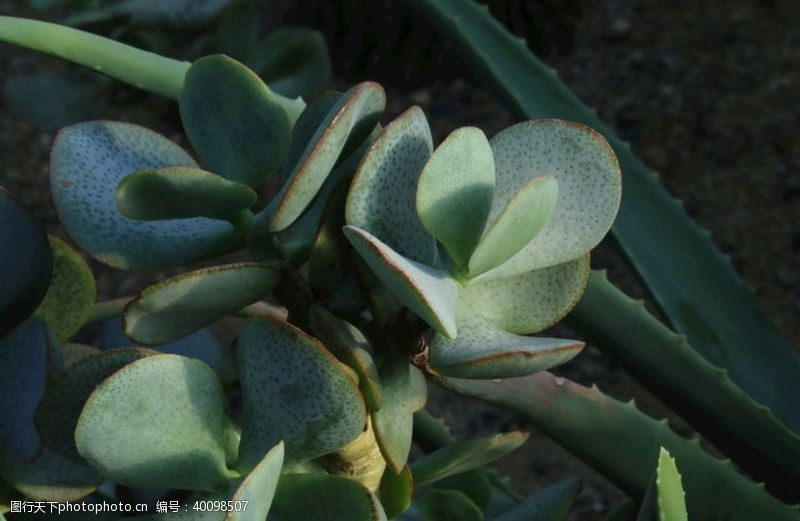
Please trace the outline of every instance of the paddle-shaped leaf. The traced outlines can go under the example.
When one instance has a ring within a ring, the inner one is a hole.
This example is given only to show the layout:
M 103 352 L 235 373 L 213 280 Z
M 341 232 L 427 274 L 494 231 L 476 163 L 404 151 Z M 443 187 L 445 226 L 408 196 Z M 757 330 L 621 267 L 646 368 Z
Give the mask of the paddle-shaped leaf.
M 225 516 L 224 521 L 262 521 L 267 517 L 281 474 L 284 458 L 284 444 L 280 442 L 272 448 L 244 479 L 231 498 L 232 501 L 246 501 L 247 508 L 238 511 L 232 510 Z
M 530 243 L 506 263 L 498 268 L 492 276 L 506 276 L 562 263 L 585 254 L 603 238 L 610 228 L 619 207 L 621 192 L 621 176 L 616 157 L 604 138 L 592 129 L 579 124 L 557 120 L 534 120 L 515 125 L 495 135 L 491 141 L 496 169 L 496 190 L 489 221 L 493 223 L 520 189 L 536 176 L 551 174 L 558 180 L 558 201 L 547 223 Z
M 548 222 L 556 205 L 558 194 L 558 182 L 554 176 L 547 174 L 534 177 L 513 196 L 486 231 L 469 260 L 469 276 L 473 277 L 500 265 L 515 255 L 537 235 Z
M 589 271 L 589 256 L 586 254 L 572 261 L 506 278 L 474 283 L 465 287 L 461 294 L 467 304 L 502 329 L 519 334 L 528 334 L 537 332 L 557 322 L 567 314 L 577 303 L 586 287 Z
M 477 505 L 466 495 L 460 491 L 452 490 L 433 490 L 425 495 L 421 500 L 419 504 L 419 510 L 422 521 L 448 521 L 452 520 L 467 521 L 483 521 L 483 514 Z
M 279 271 L 273 264 L 238 263 L 201 269 L 164 280 L 145 289 L 125 307 L 124 326 L 125 334 L 135 341 L 147 345 L 163 344 L 183 337 L 208 325 L 228 314 L 244 307 L 262 298 L 279 280 Z
M 585 346 L 582 342 L 565 339 L 519 336 L 501 329 L 471 309 L 464 302 L 459 302 L 457 318 L 458 333 L 455 339 L 450 339 L 436 333 L 429 347 L 428 362 L 433 369 L 446 376 L 483 379 L 508 378 L 524 376 L 562 364 L 574 357 Z
M 238 367 L 241 381 L 244 416 L 239 463 L 240 470 L 252 468 L 271 447 L 281 440 L 286 444 L 286 458 L 291 462 L 307 460 L 338 450 L 353 440 L 365 429 L 366 411 L 363 399 L 357 385 L 338 362 L 319 341 L 287 323 L 272 319 L 251 319 L 241 329 L 238 344 Z
M 443 244 L 458 267 L 466 265 L 484 230 L 491 206 L 495 183 L 495 170 L 492 150 L 486 137 L 482 131 L 473 127 L 466 127 L 455 130 L 434 152 L 420 173 L 416 196 L 416 207 L 420 220 L 427 231 Z
M 217 175 L 200 169 L 183 167 L 167 167 L 141 170 L 124 177 L 117 186 L 115 194 L 118 209 L 122 215 L 130 219 L 147 221 L 196 217 L 203 217 L 232 220 L 256 202 L 257 194 L 248 186 L 227 180 Z
M 420 485 L 433 482 L 443 478 L 480 467 L 504 456 L 521 446 L 528 439 L 528 433 L 516 431 L 492 436 L 456 442 L 418 459 L 411 464 L 411 469 L 415 484 Z
M 192 167 L 197 166 L 188 154 L 167 139 L 142 127 L 118 122 L 95 121 L 71 126 L 61 130 L 54 143 L 51 156 L 51 190 L 61 221 L 73 239 L 86 251 L 101 261 L 121 269 L 155 269 L 193 262 L 230 251 L 241 243 L 230 223 L 201 218 L 148 222 L 131 221 L 120 215 L 116 207 L 115 190 L 121 178 L 137 170 L 169 166 Z
M 396 474 L 400 473 L 406 464 L 411 447 L 413 426 L 413 413 L 424 406 L 427 396 L 426 381 L 420 370 L 409 363 L 407 356 L 394 349 L 386 354 L 380 373 L 383 395 L 381 408 L 371 414 L 372 422 L 378 444 L 389 468 Z
M 310 203 L 342 154 L 357 147 L 370 133 L 378 121 L 384 109 L 386 98 L 381 86 L 373 82 L 364 82 L 351 87 L 331 108 L 313 135 L 287 181 L 271 206 L 263 215 L 270 223 L 268 228 L 272 232 L 277 232 L 285 229 L 295 221 Z
M 419 176 L 433 149 L 431 134 L 427 121 L 421 109 L 415 106 L 407 110 L 386 126 L 367 152 L 352 181 L 346 204 L 346 223 L 363 229 L 380 239 L 403 256 L 419 262 L 433 265 L 437 257 L 435 241 L 426 231 L 421 222 L 416 209 L 416 198 Z
M 685 497 L 679 472 L 674 458 L 670 456 L 668 451 L 662 447 L 660 452 L 656 474 L 656 485 L 658 493 L 658 521 L 687 521 L 687 515 Z
M 396 474 L 389 468 L 385 469 L 380 483 L 379 492 L 380 500 L 389 519 L 393 519 L 407 510 L 410 506 L 412 501 L 414 485 L 412 476 L 409 468 L 406 464 L 403 468 L 400 473 Z
M 287 156 L 290 140 L 291 124 L 286 112 L 275 95 L 254 72 L 235 60 L 222 55 L 215 55 L 202 58 L 193 63 L 187 74 L 179 103 L 182 122 L 189 139 L 207 168 L 229 180 L 254 187 L 277 170 Z
M 574 477 L 555 483 L 537 491 L 522 503 L 502 515 L 492 519 L 492 521 L 561 521 L 564 517 L 581 489 L 581 477 Z
M 36 308 L 44 297 L 50 283 L 51 271 L 51 254 L 46 234 L 41 227 L 22 204 L 11 193 L 0 187 L 0 224 L 0 249 L 3 253 L 0 276 L 0 339 L 28 317 Z
M 81 361 L 62 373 L 56 383 L 50 387 L 36 410 L 34 418 L 39 434 L 44 442 L 57 454 L 72 461 L 83 462 L 75 444 L 75 429 L 83 407 L 86 401 L 98 385 L 113 373 L 128 364 L 157 352 L 144 349 L 129 348 L 110 351 Z
M 53 259 L 53 271 L 50 285 L 44 299 L 36 311 L 37 316 L 46 321 L 52 331 L 57 335 L 60 340 L 65 341 L 76 333 L 87 319 L 95 302 L 97 290 L 95 280 L 91 270 L 81 255 L 65 242 L 55 236 L 49 235 L 49 241 Z
M 382 521 L 387 518 L 380 503 L 371 492 L 358 482 L 342 477 L 330 475 L 304 473 L 306 474 L 284 474 L 280 479 L 269 518 L 278 521 L 324 521 L 337 520 L 360 521 Z
M 64 459 L 44 445 L 40 454 L 33 461 L 18 457 L 5 460 L 2 471 L 2 478 L 27 497 L 37 501 L 50 501 L 59 502 L 76 501 L 92 493 L 104 479 L 91 467 Z
M 365 230 L 349 225 L 344 227 L 344 233 L 355 249 L 375 274 L 392 292 L 404 304 L 432 327 L 449 338 L 454 338 L 456 334 L 456 322 L 455 318 L 456 304 L 459 288 L 458 283 L 445 272 L 428 266 L 404 257 Z
M 175 488 L 212 491 L 220 489 L 232 474 L 225 466 L 224 429 L 224 396 L 222 387 L 215 373 L 205 363 L 176 355 L 159 354 L 146 357 L 126 365 L 101 383 L 85 403 L 75 430 L 75 440 L 79 454 L 106 478 L 130 486 Z

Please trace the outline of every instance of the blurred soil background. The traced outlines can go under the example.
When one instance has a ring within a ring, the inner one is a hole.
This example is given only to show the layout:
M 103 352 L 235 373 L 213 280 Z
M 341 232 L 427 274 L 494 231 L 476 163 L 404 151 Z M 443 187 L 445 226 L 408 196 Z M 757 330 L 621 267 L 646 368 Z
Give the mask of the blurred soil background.
M 558 71 L 567 84 L 625 137 L 700 225 L 707 228 L 791 344 L 800 352 L 800 69 L 800 2 L 756 0 L 691 2 L 644 0 L 567 1 L 543 0 L 504 0 L 491 3 L 491 10 Z M 333 2 L 295 2 L 280 0 L 269 3 L 265 24 L 288 23 L 315 27 L 324 33 L 331 49 L 336 87 L 343 89 L 358 80 L 374 79 L 386 85 L 390 105 L 386 121 L 412 104 L 420 104 L 430 120 L 436 144 L 456 127 L 474 124 L 490 136 L 515 121 L 476 81 L 455 55 L 402 1 L 344 0 Z M 39 131 L 18 118 L 0 100 L 0 183 L 16 193 L 55 234 L 66 235 L 59 227 L 48 189 L 48 151 L 55 133 Z M 535 430 L 522 451 L 497 465 L 525 494 L 555 480 L 580 473 L 586 476 L 583 491 L 569 519 L 599 520 L 623 495 Z M 692 434 L 684 423 L 634 382 L 601 352 L 589 346 L 578 358 L 556 372 L 625 400 L 633 398 L 650 415 L 669 418 L 672 426 L 685 435 Z M 510 416 L 431 388 L 431 411 L 444 416 L 456 435 L 463 437 L 520 427 Z M 119 102 L 103 109 L 102 117 L 143 123 L 186 146 L 174 107 L 156 97 L 125 89 L 115 93 Z M 62 62 L 0 44 L 0 80 L 30 72 L 68 68 Z M 130 294 L 168 273 L 146 274 L 113 272 L 95 262 L 102 299 Z M 594 268 L 609 268 L 610 277 L 631 295 L 645 296 L 634 277 L 609 245 L 603 245 L 593 257 Z M 41 13 L 27 8 L 27 2 L 0 0 L 0 14 L 59 20 L 65 11 Z M 563 327 L 554 334 L 570 335 Z M 651 231 L 657 244 L 659 230 Z

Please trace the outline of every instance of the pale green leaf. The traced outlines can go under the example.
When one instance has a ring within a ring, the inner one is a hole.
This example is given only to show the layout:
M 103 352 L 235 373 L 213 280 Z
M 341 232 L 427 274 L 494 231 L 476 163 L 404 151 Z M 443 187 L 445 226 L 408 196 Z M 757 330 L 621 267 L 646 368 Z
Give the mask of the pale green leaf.
M 247 501 L 247 508 L 240 511 L 232 510 L 224 517 L 225 521 L 263 521 L 269 512 L 280 477 L 284 458 L 284 444 L 280 442 L 270 450 L 245 478 L 237 488 L 231 499 L 235 505 L 237 501 Z
M 285 474 L 281 477 L 270 514 L 270 520 L 283 521 L 327 521 L 336 520 L 359 521 L 384 521 L 386 516 L 379 501 L 371 492 L 358 482 L 342 477 L 330 475 L 304 473 L 306 474 Z
M 408 465 L 405 465 L 397 475 L 388 466 L 384 471 L 380 484 L 379 491 L 380 500 L 386 512 L 387 517 L 392 520 L 407 510 L 410 506 L 412 501 L 414 488 L 413 479 Z
M 688 517 L 686 508 L 685 495 L 683 489 L 679 472 L 674 458 L 672 458 L 667 450 L 662 447 L 660 452 L 656 474 L 656 484 L 658 495 L 657 503 L 659 521 L 687 521 Z

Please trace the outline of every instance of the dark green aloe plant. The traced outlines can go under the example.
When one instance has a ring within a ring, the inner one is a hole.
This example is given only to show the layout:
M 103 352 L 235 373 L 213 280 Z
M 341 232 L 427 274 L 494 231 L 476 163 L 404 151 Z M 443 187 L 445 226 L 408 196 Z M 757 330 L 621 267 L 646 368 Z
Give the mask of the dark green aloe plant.
M 0 191 L 0 242 L 4 247 L 0 317 L 0 406 L 7 415 L 0 424 L 0 478 L 11 490 L 9 500 L 104 502 L 152 495 L 181 498 L 179 511 L 138 517 L 146 519 L 285 520 L 474 519 L 562 519 L 581 486 L 577 479 L 556 483 L 523 500 L 487 464 L 517 449 L 528 437 L 523 431 L 459 441 L 424 410 L 428 381 L 515 411 L 589 461 L 636 498 L 644 498 L 639 518 L 673 521 L 723 519 L 797 519 L 799 514 L 719 460 L 634 408 L 545 373 L 579 353 L 582 342 L 529 336 L 561 320 L 580 300 L 590 279 L 589 252 L 611 228 L 621 199 L 621 173 L 614 153 L 602 135 L 579 123 L 531 119 L 488 138 L 477 128 L 461 128 L 435 148 L 424 112 L 415 106 L 381 127 L 386 95 L 378 83 L 363 82 L 343 93 L 327 92 L 308 103 L 276 94 L 249 67 L 227 56 L 209 55 L 189 63 L 169 59 L 70 28 L 0 16 L 0 39 L 65 58 L 177 101 L 183 126 L 198 159 L 159 134 L 129 123 L 93 121 L 65 127 L 58 133 L 51 154 L 51 191 L 60 219 L 74 242 L 94 258 L 116 269 L 154 271 L 204 262 L 126 298 L 96 304 L 95 278 L 80 254 L 65 242 L 46 235 L 12 195 Z M 205 328 L 228 315 L 241 318 L 234 350 L 219 347 Z M 99 348 L 70 342 L 86 323 L 103 322 Z M 638 314 L 633 325 L 666 345 L 672 337 Z M 409 461 L 414 438 L 430 450 Z M 219 259 L 244 249 L 235 262 Z

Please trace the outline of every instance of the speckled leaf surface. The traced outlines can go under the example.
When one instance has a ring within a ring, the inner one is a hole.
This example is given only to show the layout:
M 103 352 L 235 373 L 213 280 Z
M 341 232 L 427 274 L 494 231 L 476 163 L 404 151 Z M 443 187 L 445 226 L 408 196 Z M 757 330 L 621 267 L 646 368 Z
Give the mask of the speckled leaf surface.
M 393 519 L 397 517 L 407 510 L 410 506 L 412 501 L 414 488 L 413 479 L 409 468 L 406 464 L 403 468 L 400 473 L 395 474 L 391 469 L 386 468 L 382 476 L 379 489 L 379 494 L 381 502 L 389 519 Z
M 29 498 L 38 501 L 51 501 L 60 502 L 75 501 L 92 493 L 104 480 L 95 470 L 88 466 L 70 461 L 61 457 L 44 445 L 40 454 L 33 461 L 22 458 L 15 458 L 8 462 L 8 466 L 4 468 L 2 477 L 17 490 Z
M 456 332 L 455 312 L 459 286 L 447 273 L 404 257 L 365 230 L 349 225 L 344 227 L 344 233 L 355 249 L 375 274 L 392 292 L 399 300 L 437 331 L 451 338 L 455 338 Z
M 83 462 L 75 444 L 75 429 L 84 404 L 96 387 L 109 376 L 128 364 L 157 352 L 144 349 L 129 348 L 110 351 L 84 360 L 67 369 L 49 389 L 35 411 L 34 420 L 40 436 L 49 447 L 60 456 L 76 462 Z
M 345 215 L 346 223 L 363 229 L 380 239 L 400 254 L 413 260 L 433 265 L 437 258 L 435 241 L 426 231 L 416 211 L 416 196 L 419 177 L 433 150 L 432 139 L 428 123 L 421 109 L 415 106 L 407 110 L 386 126 L 367 152 L 354 176 L 347 199 Z
M 483 521 L 483 514 L 476 504 L 466 495 L 460 491 L 452 490 L 433 490 L 429 492 L 420 500 L 419 507 L 420 516 L 422 521 L 447 521 L 451 520 L 468 521 Z
M 358 482 L 343 477 L 321 474 L 286 474 L 281 477 L 269 517 L 278 521 L 325 521 L 336 520 L 359 521 L 384 521 L 386 516 L 379 501 L 371 492 Z
M 225 516 L 224 521 L 263 521 L 267 517 L 281 474 L 284 458 L 284 444 L 280 442 L 268 452 L 264 457 L 242 481 L 231 498 L 231 501 L 247 501 L 247 508 L 240 511 L 231 511 Z
M 656 472 L 656 478 L 658 517 L 658 521 L 687 521 L 687 516 L 685 496 L 681 481 L 681 477 L 678 470 L 675 459 L 671 457 L 668 451 L 662 447 L 659 455 L 658 464 Z
M 230 313 L 238 310 L 262 298 L 279 280 L 279 270 L 274 264 L 238 263 L 196 270 L 167 279 L 145 289 L 125 307 L 124 322 L 125 334 L 135 341 L 147 345 L 157 345 L 177 340 L 210 324 Z
M 51 255 L 46 234 L 42 228 L 22 204 L 11 193 L 0 187 L 0 249 L 3 253 L 0 263 L 0 339 L 28 317 L 36 308 L 44 297 L 50 282 L 51 270 Z
M 269 230 L 273 232 L 284 230 L 294 222 L 311 202 L 335 165 L 341 154 L 348 148 L 358 146 L 364 138 L 370 134 L 384 110 L 386 98 L 382 87 L 375 82 L 364 82 L 356 85 L 347 91 L 331 108 L 314 133 L 294 169 L 276 198 L 274 206 L 271 210 Z
M 222 387 L 215 373 L 205 363 L 176 355 L 160 354 L 146 357 L 127 365 L 103 381 L 85 403 L 75 431 L 75 437 L 78 453 L 107 479 L 130 486 L 175 488 L 212 491 L 220 489 L 231 475 L 225 464 L 225 452 L 223 438 L 224 412 L 224 396 Z
M 36 315 L 45 320 L 52 331 L 57 335 L 60 340 L 65 341 L 76 333 L 87 319 L 95 302 L 97 290 L 95 280 L 91 270 L 82 256 L 69 245 L 57 237 L 50 235 L 49 240 L 53 261 L 53 271 L 50 285 L 44 299 L 36 311 Z
M 474 127 L 463 127 L 452 132 L 430 157 L 421 172 L 416 193 L 416 209 L 424 228 L 444 246 L 459 268 L 466 265 L 484 230 L 491 206 L 495 183 L 495 170 L 492 152 L 489 142 L 482 131 Z
M 481 238 L 479 243 L 469 259 L 469 275 L 473 277 L 501 265 L 515 255 L 532 240 L 547 224 L 557 203 L 558 193 L 558 182 L 554 175 L 544 174 L 535 177 L 525 184 L 519 190 L 508 202 L 505 208 L 500 212 Z
M 601 135 L 585 126 L 560 120 L 535 120 L 517 124 L 495 135 L 491 140 L 496 169 L 496 189 L 489 220 L 492 224 L 516 193 L 534 177 L 545 174 L 554 175 L 558 182 L 558 200 L 547 224 L 527 246 L 509 261 L 496 270 L 495 276 L 505 276 L 565 262 L 586 253 L 600 241 L 609 230 L 619 208 L 621 193 L 621 175 L 615 155 Z
M 420 485 L 433 482 L 443 478 L 483 466 L 512 452 L 524 443 L 528 437 L 527 433 L 516 431 L 512 432 L 457 442 L 426 455 L 418 459 L 411 464 L 411 469 L 415 484 Z
M 116 207 L 115 190 L 120 179 L 137 170 L 168 166 L 197 167 L 190 156 L 171 141 L 142 127 L 118 122 L 94 121 L 67 127 L 58 134 L 51 153 L 51 192 L 62 223 L 78 245 L 102 262 L 121 269 L 155 269 L 197 261 L 230 251 L 239 245 L 239 240 L 229 223 L 201 218 L 148 222 L 132 221 L 120 215 Z
M 291 126 L 287 113 L 278 101 L 277 97 L 254 72 L 235 60 L 222 55 L 215 55 L 202 58 L 194 62 L 187 73 L 179 104 L 182 122 L 188 137 L 207 169 L 229 180 L 249 186 L 255 186 L 277 170 L 286 158 L 289 149 Z
M 243 210 L 247 209 L 256 202 L 257 194 L 248 186 L 225 179 L 217 175 L 200 169 L 183 167 L 167 167 L 136 171 L 123 178 L 117 186 L 115 193 L 117 206 L 121 214 L 130 219 L 148 221 L 200 217 L 233 220 Z
M 387 354 L 380 371 L 383 394 L 381 408 L 371 414 L 372 423 L 376 439 L 389 468 L 396 474 L 401 472 L 407 461 L 411 446 L 413 425 L 413 413 L 423 407 L 427 396 L 426 381 L 420 370 L 409 363 L 408 358 L 395 350 Z
M 461 294 L 467 304 L 479 313 L 504 330 L 519 334 L 529 334 L 537 332 L 555 323 L 566 315 L 577 303 L 586 287 L 589 271 L 589 255 L 587 254 L 576 259 L 557 265 L 505 278 L 475 283 L 464 288 Z
M 578 341 L 565 339 L 521 336 L 510 333 L 496 326 L 470 308 L 464 303 L 460 301 L 457 314 L 458 336 L 454 339 L 449 339 L 439 334 L 435 335 L 429 347 L 428 362 L 433 369 L 446 376 L 482 379 L 509 378 L 524 376 L 562 364 L 571 359 L 580 352 L 584 344 Z
M 286 459 L 292 463 L 307 460 L 335 451 L 355 439 L 362 431 L 366 423 L 366 408 L 357 384 L 319 341 L 287 323 L 272 319 L 251 319 L 241 329 L 238 344 L 238 366 L 241 382 L 244 413 L 239 465 L 240 471 L 252 468 L 270 448 L 280 441 L 286 444 Z

